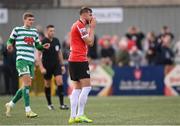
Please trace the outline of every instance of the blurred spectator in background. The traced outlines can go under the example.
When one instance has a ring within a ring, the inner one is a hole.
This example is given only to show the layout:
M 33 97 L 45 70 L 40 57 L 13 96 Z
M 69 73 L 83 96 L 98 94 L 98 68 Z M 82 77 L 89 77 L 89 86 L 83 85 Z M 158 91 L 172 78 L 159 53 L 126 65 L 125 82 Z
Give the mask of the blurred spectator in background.
M 149 65 L 155 65 L 156 51 L 156 47 L 157 43 L 155 33 L 154 32 L 151 32 L 147 33 L 147 35 L 145 41 L 143 42 L 143 46 L 146 57 L 147 60 Z
M 164 34 L 162 37 L 162 42 L 157 45 L 157 50 L 156 48 L 157 53 L 156 60 L 156 64 L 161 65 L 171 65 L 175 62 L 173 61 L 174 59 L 174 54 L 171 48 L 170 49 L 170 45 L 172 41 L 171 35 L 169 34 Z
M 128 66 L 129 64 L 129 58 L 128 47 L 128 43 L 126 38 L 122 38 L 119 43 L 119 47 L 118 45 L 119 49 L 117 52 L 116 63 L 117 61 L 118 66 L 121 66 L 119 67 L 124 66 Z
M 167 34 L 169 34 L 169 35 L 171 39 L 171 41 L 170 39 L 171 43 L 174 38 L 174 35 L 173 34 L 168 26 L 163 26 L 161 30 L 161 33 L 158 35 L 157 40 L 158 43 L 162 42 L 163 36 Z
M 115 50 L 116 51 L 120 50 L 119 49 L 119 40 L 120 42 L 118 35 L 113 35 L 111 38 L 110 42 L 112 45 L 112 46 Z
M 124 35 L 128 38 L 126 39 L 132 40 L 136 42 L 136 45 L 139 50 L 142 50 L 142 42 L 145 36 L 144 37 L 144 33 L 141 32 L 137 27 L 133 26 L 132 26 L 128 28 L 128 33 L 127 33 Z
M 99 41 L 99 43 L 101 47 L 100 53 L 101 59 L 103 64 L 109 65 L 113 65 L 111 64 L 115 63 L 115 49 L 113 48 L 111 42 L 110 44 L 111 38 L 111 36 L 107 35 L 103 36 Z
M 62 52 L 64 60 L 67 61 L 69 56 L 70 50 L 70 42 L 71 38 L 70 33 L 69 31 L 65 37 L 64 41 L 62 43 Z
M 89 47 L 88 52 L 88 57 L 92 59 L 93 60 L 97 59 L 98 58 L 97 47 L 97 38 L 98 40 L 97 35 L 94 35 L 94 44 L 91 48 L 89 45 L 88 49 Z
M 176 42 L 174 46 L 173 51 L 175 56 L 174 60 L 175 64 L 180 64 L 180 40 Z
M 130 58 L 130 66 L 135 66 L 136 67 L 143 66 L 147 63 L 145 61 L 145 57 L 143 53 L 140 49 L 137 48 L 137 46 L 132 46 L 132 47 L 129 52 Z
M 6 94 L 9 94 L 14 95 L 16 92 L 18 88 L 18 73 L 16 69 L 16 49 L 14 48 L 13 52 L 10 53 L 6 48 L 6 46 L 4 43 L 3 48 L 3 59 L 4 71 L 3 69 L 5 80 L 5 86 Z

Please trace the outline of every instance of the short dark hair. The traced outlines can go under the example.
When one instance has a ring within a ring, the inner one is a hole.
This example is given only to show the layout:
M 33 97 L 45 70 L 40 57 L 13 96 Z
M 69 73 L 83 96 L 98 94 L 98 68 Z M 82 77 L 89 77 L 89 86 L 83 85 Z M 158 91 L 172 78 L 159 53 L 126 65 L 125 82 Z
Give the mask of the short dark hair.
M 47 24 L 46 29 L 53 28 L 54 28 L 54 25 L 50 25 L 52 24 L 48 25 Z
M 29 17 L 34 17 L 34 15 L 30 12 L 25 12 L 23 15 L 23 19 L 27 19 Z
M 161 36 L 163 37 L 167 37 L 168 36 L 172 38 L 172 35 L 170 33 L 166 33 Z
M 167 30 L 168 28 L 169 27 L 165 25 L 164 27 L 163 25 L 163 30 Z
M 91 13 L 92 13 L 92 9 L 88 7 L 83 7 L 79 10 L 81 11 L 79 12 L 81 16 L 83 13 L 87 13 L 89 11 Z

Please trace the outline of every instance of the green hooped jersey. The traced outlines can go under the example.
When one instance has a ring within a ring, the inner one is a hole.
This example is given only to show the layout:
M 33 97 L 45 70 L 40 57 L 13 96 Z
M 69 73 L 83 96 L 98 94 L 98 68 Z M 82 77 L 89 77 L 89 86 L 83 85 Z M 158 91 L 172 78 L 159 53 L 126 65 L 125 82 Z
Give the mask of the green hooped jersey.
M 7 42 L 7 45 L 12 44 L 15 42 L 16 52 L 17 58 L 16 56 L 16 61 L 21 59 L 24 60 L 32 62 L 34 62 L 35 59 L 34 56 L 35 47 L 40 50 L 44 49 L 43 48 L 43 47 L 40 43 L 40 42 L 37 31 L 35 28 L 27 28 L 23 26 L 19 27 L 16 27 L 13 29 L 9 39 Z

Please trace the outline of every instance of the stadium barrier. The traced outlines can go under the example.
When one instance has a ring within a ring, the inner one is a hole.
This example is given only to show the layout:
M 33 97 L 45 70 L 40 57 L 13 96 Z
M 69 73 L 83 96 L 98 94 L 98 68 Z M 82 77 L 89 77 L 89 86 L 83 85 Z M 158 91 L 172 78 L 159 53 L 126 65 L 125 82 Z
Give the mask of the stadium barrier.
M 137 68 L 133 67 L 115 67 L 114 70 L 115 70 L 115 74 L 113 78 L 113 94 L 116 95 L 163 95 L 164 93 L 164 67 L 162 66 L 147 66 L 145 67 L 141 67 Z
M 111 95 L 164 95 L 164 67 L 162 66 L 149 66 L 136 68 L 134 67 L 120 67 L 116 66 L 112 68 L 106 67 L 108 66 L 96 65 L 92 65 L 90 66 L 91 74 L 91 82 L 93 87 L 91 92 L 90 95 L 106 96 Z M 70 91 L 68 91 L 68 94 L 70 94 L 72 88 L 70 79 L 68 81 L 69 86 L 68 87 Z
M 168 96 L 179 96 L 180 94 L 180 65 L 176 65 L 174 66 L 166 66 L 165 69 L 165 76 L 164 80 L 165 88 L 165 95 Z
M 172 96 L 176 96 L 180 94 L 180 66 L 176 65 L 177 66 L 148 66 L 136 68 L 137 67 L 121 67 L 115 66 L 112 68 L 106 66 L 93 64 L 94 65 L 90 65 L 91 75 L 92 90 L 90 94 L 90 95 L 99 96 L 120 95 L 159 95 Z M 35 72 L 36 75 L 32 86 L 31 95 L 40 96 L 44 94 L 43 92 L 44 90 L 43 79 L 41 74 L 38 68 L 37 68 Z M 71 93 L 72 89 L 71 81 L 67 71 L 63 76 L 64 87 L 65 91 L 65 95 L 69 95 Z M 56 88 L 54 80 L 52 80 L 52 95 L 56 95 Z

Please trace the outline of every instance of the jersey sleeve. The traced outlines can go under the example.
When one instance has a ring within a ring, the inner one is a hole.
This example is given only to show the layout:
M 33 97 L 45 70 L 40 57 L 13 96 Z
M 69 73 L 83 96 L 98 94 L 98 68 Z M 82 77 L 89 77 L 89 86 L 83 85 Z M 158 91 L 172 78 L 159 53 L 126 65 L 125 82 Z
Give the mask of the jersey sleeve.
M 35 42 L 41 43 L 40 42 L 39 35 L 36 31 Z
M 7 46 L 8 45 L 14 44 L 13 43 L 15 40 L 17 36 L 17 30 L 18 29 L 14 28 L 11 33 L 9 38 L 7 42 Z
M 10 38 L 14 40 L 16 39 L 17 35 L 17 30 L 18 29 L 14 28 L 11 33 Z
M 39 36 L 37 32 L 36 31 L 35 42 L 35 46 L 38 50 L 42 51 L 44 49 L 42 44 L 41 43 L 39 39 Z
M 81 25 L 77 25 L 78 30 L 81 36 L 81 38 L 84 38 L 88 36 L 89 35 L 86 28 L 84 27 L 86 26 Z

